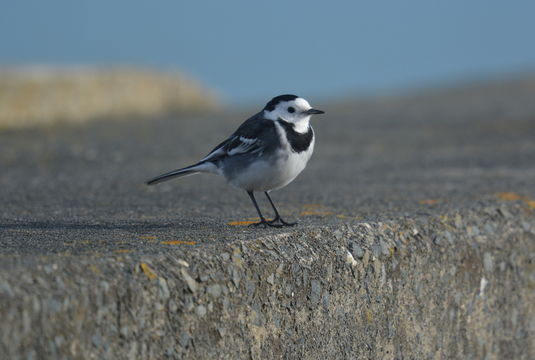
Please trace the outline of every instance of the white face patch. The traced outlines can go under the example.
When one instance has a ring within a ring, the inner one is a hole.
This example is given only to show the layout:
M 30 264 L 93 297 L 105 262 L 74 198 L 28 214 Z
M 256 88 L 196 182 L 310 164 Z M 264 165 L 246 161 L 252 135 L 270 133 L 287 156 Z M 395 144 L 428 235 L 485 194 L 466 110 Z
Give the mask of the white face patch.
M 304 111 L 311 109 L 311 107 L 310 105 L 305 99 L 301 98 L 296 98 L 296 99 L 292 101 L 296 104 L 295 105 Z
M 278 103 L 272 111 L 264 111 L 264 118 L 275 121 L 279 119 L 279 118 L 295 125 L 295 132 L 304 133 L 308 131 L 309 125 L 310 115 L 303 113 L 311 109 L 310 105 L 304 98 L 297 98 L 290 101 L 285 101 Z

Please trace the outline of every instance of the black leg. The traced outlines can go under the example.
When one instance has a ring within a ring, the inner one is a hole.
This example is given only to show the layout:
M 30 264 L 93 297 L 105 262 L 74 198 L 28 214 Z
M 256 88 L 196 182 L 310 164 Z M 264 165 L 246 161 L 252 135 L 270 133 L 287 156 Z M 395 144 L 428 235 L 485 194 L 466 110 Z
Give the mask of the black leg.
M 289 223 L 285 221 L 281 218 L 279 213 L 270 197 L 268 192 L 265 192 L 265 194 L 269 201 L 275 213 L 275 218 L 268 223 L 273 224 L 279 222 L 284 226 L 293 226 L 297 224 L 297 222 Z
M 260 218 L 260 222 L 252 224 L 250 225 L 253 226 L 257 226 L 261 225 L 264 227 L 268 226 L 277 227 L 282 227 L 282 225 L 274 224 L 271 223 L 266 221 L 261 212 L 259 208 L 253 193 L 253 191 L 247 191 L 247 192 L 253 203 L 257 211 Z

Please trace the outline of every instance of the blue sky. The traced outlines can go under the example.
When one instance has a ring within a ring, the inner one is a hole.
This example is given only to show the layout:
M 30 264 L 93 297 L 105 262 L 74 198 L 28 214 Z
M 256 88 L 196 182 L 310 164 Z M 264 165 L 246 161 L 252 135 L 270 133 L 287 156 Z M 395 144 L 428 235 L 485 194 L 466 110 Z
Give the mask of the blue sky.
M 0 12 L 0 64 L 59 64 L 88 65 L 131 64 L 166 69 L 179 68 L 217 90 L 229 103 L 240 104 L 266 100 L 277 94 L 291 92 L 310 98 L 345 96 L 353 94 L 396 90 L 498 76 L 523 71 L 535 71 L 535 1 L 452 0 L 448 1 L 411 0 L 399 1 L 291 1 L 254 2 L 250 1 L 180 1 L 96 0 L 90 1 L 53 0 L 49 1 L 13 1 L 4 3 Z

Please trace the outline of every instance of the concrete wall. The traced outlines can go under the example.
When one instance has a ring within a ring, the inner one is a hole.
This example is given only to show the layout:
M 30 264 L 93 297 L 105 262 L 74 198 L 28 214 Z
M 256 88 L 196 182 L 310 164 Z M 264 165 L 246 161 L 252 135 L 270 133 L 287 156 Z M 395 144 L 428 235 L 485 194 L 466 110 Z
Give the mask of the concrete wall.
M 172 252 L 149 255 L 121 254 L 97 258 L 80 256 L 14 257 L 3 256 L 0 271 L 1 352 L 4 359 L 33 358 L 75 359 L 254 358 L 352 359 L 358 358 L 405 359 L 533 359 L 535 355 L 535 298 L 534 294 L 535 218 L 533 211 L 521 204 L 503 203 L 419 220 L 401 219 L 387 223 L 351 223 L 335 228 L 293 229 L 280 235 L 217 245 L 180 248 Z

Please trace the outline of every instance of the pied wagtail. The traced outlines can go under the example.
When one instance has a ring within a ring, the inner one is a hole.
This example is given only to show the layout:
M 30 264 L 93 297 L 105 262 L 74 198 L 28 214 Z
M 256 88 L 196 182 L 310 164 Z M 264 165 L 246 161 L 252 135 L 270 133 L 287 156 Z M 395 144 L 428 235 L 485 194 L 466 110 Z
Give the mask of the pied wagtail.
M 268 102 L 264 109 L 247 120 L 227 139 L 217 146 L 206 156 L 196 164 L 163 174 L 148 181 L 148 185 L 154 184 L 174 178 L 192 175 L 199 173 L 212 173 L 224 176 L 227 181 L 235 187 L 246 190 L 254 205 L 260 218 L 260 222 L 251 225 L 274 226 L 274 227 L 291 226 L 297 224 L 284 221 L 277 210 L 269 194 L 270 190 L 276 190 L 290 184 L 305 167 L 312 154 L 314 146 L 314 132 L 309 123 L 311 115 L 325 113 L 320 110 L 313 109 L 306 100 L 295 95 L 280 95 Z M 275 218 L 269 221 L 265 219 L 260 210 L 254 196 L 254 191 L 263 191 L 270 203 L 275 213 Z

